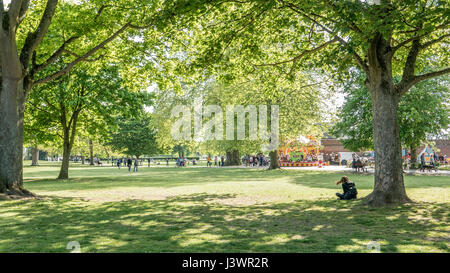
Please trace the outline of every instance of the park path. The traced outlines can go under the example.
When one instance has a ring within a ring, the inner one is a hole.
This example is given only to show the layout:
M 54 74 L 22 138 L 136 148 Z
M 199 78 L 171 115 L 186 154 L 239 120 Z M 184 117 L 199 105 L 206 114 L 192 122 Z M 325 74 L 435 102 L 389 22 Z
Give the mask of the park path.
M 320 168 L 316 166 L 310 167 L 281 167 L 281 169 L 289 170 L 306 171 L 344 172 L 348 172 L 355 173 L 354 169 L 344 166 L 340 166 L 333 165 L 329 166 L 324 166 Z M 421 172 L 417 170 L 405 170 L 405 174 L 416 175 L 429 175 L 433 176 L 437 175 L 442 176 L 450 176 L 450 171 L 444 170 L 438 170 L 438 172 Z M 212 168 L 210 169 L 219 168 L 246 169 L 267 169 L 267 167 L 247 167 L 242 165 L 240 166 L 228 166 L 222 167 L 216 166 L 208 167 L 204 166 L 192 165 L 187 166 L 182 168 Z M 152 163 L 151 168 L 180 168 L 173 165 L 166 166 L 165 164 L 156 165 Z M 368 168 L 366 174 L 374 174 L 374 169 L 372 168 Z M 103 168 L 107 167 L 114 168 L 118 168 L 114 166 L 109 166 L 107 165 L 102 167 Z M 149 166 L 145 165 L 143 166 L 138 166 L 141 168 L 143 167 L 146 168 Z M 121 168 L 126 168 L 125 166 Z
M 343 166 L 336 166 L 333 165 L 329 166 L 324 166 L 320 168 L 316 166 L 310 167 L 281 167 L 281 169 L 291 170 L 306 171 L 312 171 L 345 172 L 350 172 L 355 173 L 354 169 Z M 450 176 L 450 171 L 444 170 L 438 170 L 438 172 L 421 172 L 417 170 L 405 170 L 405 174 L 418 175 L 432 175 Z M 229 166 L 221 167 L 213 166 L 210 168 L 231 168 L 254 169 L 267 169 L 267 167 L 257 167 L 235 166 Z M 369 167 L 365 173 L 374 174 L 374 169 Z M 205 166 L 187 166 L 193 168 L 208 168 Z
M 289 170 L 298 169 L 304 170 L 325 171 L 336 171 L 351 172 L 355 172 L 354 169 L 346 167 L 347 166 L 325 166 L 321 168 L 315 167 L 282 167 L 282 169 L 291 169 Z M 433 172 L 421 172 L 417 170 L 404 170 L 406 174 L 417 175 L 437 175 L 450 176 L 450 171 L 444 170 L 438 170 L 437 172 L 431 171 Z M 366 173 L 374 173 L 374 169 L 372 168 L 368 168 Z
M 343 166 L 336 166 L 332 165 L 330 166 L 324 166 L 320 168 L 316 166 L 310 167 L 281 167 L 281 169 L 292 170 L 304 171 L 306 170 L 310 171 L 314 171 L 349 172 L 355 172 L 354 169 Z M 442 170 L 438 170 L 438 172 L 421 172 L 417 170 L 405 170 L 405 174 L 418 175 L 433 175 L 450 176 L 450 171 Z M 230 168 L 253 169 L 267 169 L 267 167 L 257 167 L 235 166 L 227 166 L 223 167 L 213 166 L 209 168 Z M 205 166 L 193 166 L 191 165 L 187 168 L 208 168 Z M 366 173 L 374 174 L 374 169 L 369 167 Z M 173 168 L 175 166 L 168 166 Z M 167 167 L 167 166 L 159 166 L 162 167 Z M 154 167 L 156 166 L 151 166 Z

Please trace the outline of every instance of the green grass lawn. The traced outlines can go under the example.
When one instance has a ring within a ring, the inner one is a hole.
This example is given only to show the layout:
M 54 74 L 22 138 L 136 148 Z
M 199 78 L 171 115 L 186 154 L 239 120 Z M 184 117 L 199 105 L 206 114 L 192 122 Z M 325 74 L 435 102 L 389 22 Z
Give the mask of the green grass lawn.
M 70 171 L 71 179 L 64 181 L 54 180 L 58 172 L 58 162 L 37 167 L 26 166 L 24 170 L 25 187 L 42 197 L 38 200 L 16 200 L 0 202 L 0 252 L 70 252 L 65 248 L 70 241 L 79 241 L 82 252 L 370 252 L 366 245 L 373 240 L 381 244 L 381 252 L 449 252 L 450 243 L 449 207 L 450 180 L 448 176 L 405 176 L 408 195 L 417 203 L 388 208 L 367 208 L 358 201 L 337 201 L 334 194 L 342 189 L 334 183 L 343 173 L 288 170 L 269 171 L 253 169 L 211 168 L 141 168 L 138 173 L 130 173 L 124 168 L 74 166 Z M 373 186 L 373 176 L 347 174 L 357 185 L 360 197 L 367 195 Z

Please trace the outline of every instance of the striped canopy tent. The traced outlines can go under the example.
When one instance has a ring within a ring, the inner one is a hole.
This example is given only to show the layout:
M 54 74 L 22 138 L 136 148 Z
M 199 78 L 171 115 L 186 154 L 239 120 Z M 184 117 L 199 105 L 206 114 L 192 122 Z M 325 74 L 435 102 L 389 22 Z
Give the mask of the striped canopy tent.
M 425 154 L 426 155 L 433 154 L 435 153 L 431 147 L 425 147 L 419 154 L 419 158 L 424 152 Z

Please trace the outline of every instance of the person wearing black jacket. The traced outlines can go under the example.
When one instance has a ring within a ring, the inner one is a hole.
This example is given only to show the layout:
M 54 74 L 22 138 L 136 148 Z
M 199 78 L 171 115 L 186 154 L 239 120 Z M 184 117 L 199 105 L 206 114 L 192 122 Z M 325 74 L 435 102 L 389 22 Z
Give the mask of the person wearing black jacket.
M 420 157 L 421 163 L 421 168 L 423 169 L 426 163 L 425 160 L 425 152 L 423 152 Z
M 343 194 L 339 193 L 335 193 L 337 194 L 335 195 L 339 197 L 339 200 L 345 200 L 356 199 L 357 197 L 357 190 L 355 184 L 349 180 L 349 178 L 345 176 L 343 176 L 340 180 L 336 182 L 336 185 L 342 184 L 342 187 L 344 192 Z
M 127 160 L 127 165 L 129 172 L 131 172 L 132 160 L 133 159 L 129 158 Z

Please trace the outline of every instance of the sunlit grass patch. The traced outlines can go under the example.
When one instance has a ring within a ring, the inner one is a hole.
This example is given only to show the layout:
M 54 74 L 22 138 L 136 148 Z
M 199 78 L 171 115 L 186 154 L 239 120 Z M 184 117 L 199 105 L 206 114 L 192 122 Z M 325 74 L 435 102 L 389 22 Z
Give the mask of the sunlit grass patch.
M 349 202 L 336 200 L 335 193 L 342 189 L 334 184 L 343 173 L 288 170 L 270 171 L 250 169 L 210 168 L 141 168 L 138 174 L 129 173 L 127 169 L 120 170 L 110 167 L 80 167 L 71 169 L 71 180 L 56 181 L 58 166 L 25 167 L 26 188 L 41 196 L 39 200 L 17 200 L 0 202 L 0 252 L 70 252 L 66 245 L 73 240 L 79 242 L 82 252 L 371 252 L 367 245 L 372 242 L 380 242 L 380 252 L 449 252 L 449 203 L 447 197 L 450 190 L 449 177 L 439 176 L 404 176 L 408 195 L 417 203 L 385 208 L 369 208 L 363 205 L 360 199 Z M 360 198 L 368 194 L 373 186 L 373 177 L 369 175 L 347 175 L 356 183 Z

